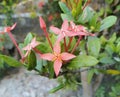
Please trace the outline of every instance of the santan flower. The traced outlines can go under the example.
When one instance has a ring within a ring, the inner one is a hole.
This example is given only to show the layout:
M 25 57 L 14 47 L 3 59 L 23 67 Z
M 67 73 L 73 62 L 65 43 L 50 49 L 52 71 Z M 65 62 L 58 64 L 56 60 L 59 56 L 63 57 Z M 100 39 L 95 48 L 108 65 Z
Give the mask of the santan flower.
M 61 53 L 61 49 L 60 44 L 58 41 L 57 44 L 56 42 L 53 48 L 53 53 L 42 54 L 41 57 L 41 58 L 49 61 L 53 61 L 54 63 L 54 70 L 57 77 L 59 73 L 62 66 L 63 61 L 67 61 L 76 57 L 75 55 L 65 52 Z

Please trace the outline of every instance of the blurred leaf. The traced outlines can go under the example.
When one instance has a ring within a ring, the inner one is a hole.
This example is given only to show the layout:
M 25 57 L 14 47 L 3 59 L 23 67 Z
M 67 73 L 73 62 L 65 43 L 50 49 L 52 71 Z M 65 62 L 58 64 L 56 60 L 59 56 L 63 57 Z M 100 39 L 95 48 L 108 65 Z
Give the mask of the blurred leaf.
M 0 69 L 3 69 L 4 67 L 4 61 L 1 57 L 0 59 Z
M 98 57 L 100 50 L 101 46 L 99 38 L 95 37 L 88 37 L 87 47 L 88 49 L 88 53 L 93 56 L 96 57 Z
M 107 17 L 101 21 L 101 24 L 100 31 L 102 31 L 112 26 L 116 23 L 117 19 L 117 17 L 115 16 L 109 16 Z
M 94 69 L 92 69 L 88 71 L 87 80 L 89 84 L 90 84 L 94 74 Z
M 100 40 L 101 45 L 105 45 L 107 41 L 107 40 L 103 35 L 102 37 L 101 35 Z
M 68 68 L 73 69 L 77 69 L 81 67 L 86 67 L 98 65 L 96 64 L 99 62 L 95 57 L 91 56 L 84 55 L 80 55 L 78 56 L 72 60 L 71 61 L 68 66 Z
M 74 20 L 73 17 L 69 14 L 61 14 L 62 20 L 74 21 L 72 20 Z
M 83 24 L 87 22 L 93 17 L 95 12 L 91 9 L 93 8 L 87 7 L 86 7 L 81 15 L 79 16 L 78 21 L 79 23 L 83 23 Z
M 106 71 L 107 74 L 116 75 L 120 75 L 120 71 L 111 69 L 107 70 Z
M 9 66 L 18 67 L 23 66 L 23 64 L 11 57 L 5 55 L 1 55 L 0 53 L 0 58 L 4 60 L 4 62 L 6 62 Z
M 58 85 L 58 86 L 54 88 L 49 91 L 50 93 L 54 93 L 61 89 L 65 87 L 65 85 L 63 84 L 62 84 Z
M 117 38 L 116 35 L 116 33 L 113 33 L 113 34 L 109 40 L 107 41 L 110 43 L 114 43 Z
M 59 5 L 62 11 L 66 14 L 70 13 L 70 11 L 66 5 L 65 3 L 61 2 L 59 2 Z
M 31 50 L 27 57 L 27 68 L 28 70 L 32 70 L 35 69 L 35 68 L 37 64 L 36 60 L 36 56 L 34 52 Z
M 24 40 L 24 45 L 26 45 L 31 42 L 31 41 L 33 37 L 32 33 L 28 33 L 25 39 Z
M 100 58 L 99 62 L 100 60 L 100 63 L 107 64 L 114 64 L 116 62 L 110 57 L 107 56 Z
M 116 10 L 119 11 L 120 11 L 120 4 L 118 5 L 117 6 Z

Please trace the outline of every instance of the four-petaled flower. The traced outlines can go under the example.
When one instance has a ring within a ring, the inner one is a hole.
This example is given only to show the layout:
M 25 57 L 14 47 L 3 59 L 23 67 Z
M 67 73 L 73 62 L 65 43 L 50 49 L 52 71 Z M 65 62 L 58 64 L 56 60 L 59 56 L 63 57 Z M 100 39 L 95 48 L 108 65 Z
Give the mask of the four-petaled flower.
M 25 48 L 24 46 L 23 50 L 27 51 L 24 57 L 24 58 L 28 55 L 30 51 L 40 44 L 40 43 L 36 41 L 36 38 L 33 38 L 31 42 L 32 43 L 29 43 Z
M 69 26 L 68 21 L 66 20 L 64 20 L 62 25 L 61 29 L 57 28 L 58 27 L 51 26 L 50 29 L 56 34 L 58 34 L 58 42 L 62 40 L 64 37 L 69 36 L 69 37 L 76 36 L 76 33 L 70 33 L 72 32 L 68 30 Z
M 51 53 L 41 54 L 41 58 L 49 61 L 53 61 L 54 63 L 54 70 L 57 77 L 59 73 L 62 66 L 63 61 L 67 61 L 76 57 L 75 55 L 65 52 L 62 52 L 61 54 L 61 50 L 60 43 L 58 42 L 56 42 L 53 48 L 53 53 Z

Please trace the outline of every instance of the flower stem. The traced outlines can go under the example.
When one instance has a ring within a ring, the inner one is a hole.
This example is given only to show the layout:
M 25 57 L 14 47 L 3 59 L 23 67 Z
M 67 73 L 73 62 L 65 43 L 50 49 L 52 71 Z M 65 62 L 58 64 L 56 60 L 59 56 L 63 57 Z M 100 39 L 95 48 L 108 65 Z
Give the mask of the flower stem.
M 8 34 L 12 41 L 16 47 L 22 59 L 23 55 L 19 47 L 20 46 L 18 46 L 16 41 L 11 33 L 12 32 L 8 32 Z
M 92 0 L 87 0 L 84 5 L 82 9 L 82 10 L 86 9 L 84 8 L 89 5 L 91 1 Z
M 64 46 L 66 53 L 68 49 L 66 43 L 66 38 L 64 38 Z
M 53 51 L 53 47 L 49 37 L 48 33 L 46 29 L 43 29 L 45 35 L 51 48 Z
M 73 37 L 70 37 L 70 38 L 67 48 L 69 48 L 71 43 L 73 39 Z
M 36 53 L 42 54 L 37 48 L 33 48 Z
M 71 52 L 72 53 L 74 53 L 75 50 L 79 44 L 81 39 L 82 39 L 82 36 L 79 36 L 78 40 Z

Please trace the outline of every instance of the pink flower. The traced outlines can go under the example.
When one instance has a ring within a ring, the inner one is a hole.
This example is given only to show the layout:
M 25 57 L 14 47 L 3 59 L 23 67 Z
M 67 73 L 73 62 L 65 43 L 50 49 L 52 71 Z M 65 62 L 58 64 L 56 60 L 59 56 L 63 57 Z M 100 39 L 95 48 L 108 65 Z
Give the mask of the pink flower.
M 8 32 L 8 33 L 12 31 L 10 30 L 12 30 L 16 27 L 16 23 L 14 24 L 10 27 L 11 26 L 5 27 L 4 32 Z
M 66 21 L 65 19 L 62 25 L 61 29 L 57 28 L 58 27 L 51 26 L 50 28 L 54 33 L 59 35 L 58 38 L 58 42 L 62 40 L 63 38 L 67 36 L 72 37 L 70 36 L 75 36 L 77 34 L 71 33 L 72 32 L 68 30 L 69 26 L 67 19 Z
M 16 47 L 18 51 L 22 58 L 22 54 L 18 46 L 16 41 L 11 32 L 16 26 L 16 23 L 11 26 L 5 27 L 3 32 L 0 32 L 2 34 L 8 33 L 9 36 Z
M 43 1 L 41 1 L 38 3 L 38 7 L 41 8 L 45 5 L 45 2 Z
M 26 57 L 32 49 L 33 49 L 40 44 L 40 43 L 36 41 L 36 38 L 33 38 L 31 42 L 32 43 L 29 43 L 25 48 L 24 46 L 23 50 L 27 51 L 24 57 Z
M 50 61 L 54 61 L 54 70 L 57 77 L 59 73 L 62 66 L 63 61 L 67 61 L 71 59 L 77 57 L 75 55 L 65 52 L 61 53 L 61 49 L 60 44 L 58 41 L 57 44 L 56 42 L 53 48 L 53 53 L 42 54 L 41 57 L 43 59 Z
M 90 36 L 88 35 L 92 36 L 95 36 L 95 34 L 90 33 L 86 31 L 85 27 L 81 25 L 75 25 L 71 20 L 69 30 L 73 32 L 71 33 L 77 34 L 75 36 L 79 35 L 80 36 Z
M 46 24 L 42 17 L 39 18 L 40 26 L 43 30 L 46 30 Z

